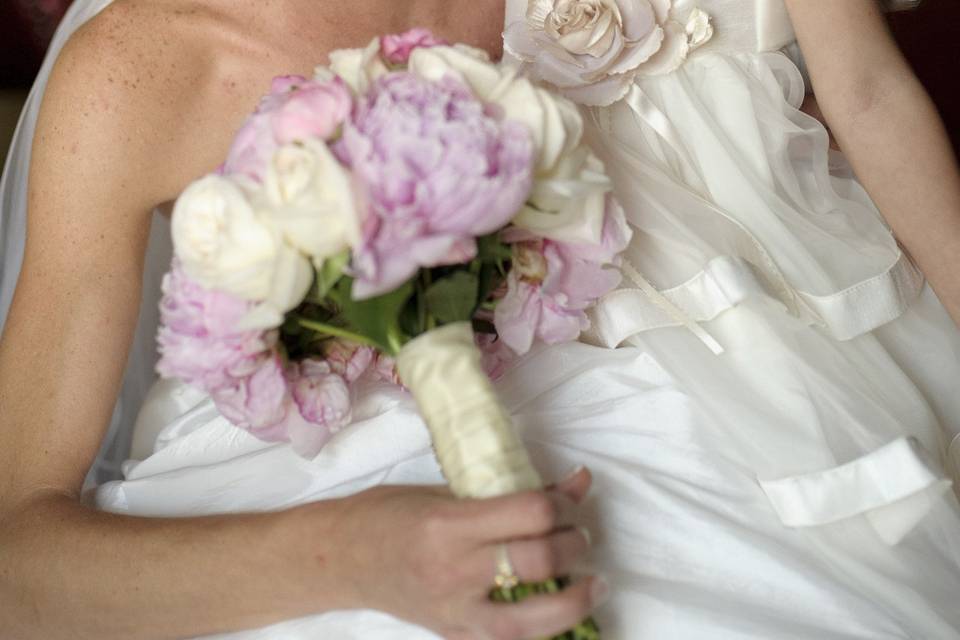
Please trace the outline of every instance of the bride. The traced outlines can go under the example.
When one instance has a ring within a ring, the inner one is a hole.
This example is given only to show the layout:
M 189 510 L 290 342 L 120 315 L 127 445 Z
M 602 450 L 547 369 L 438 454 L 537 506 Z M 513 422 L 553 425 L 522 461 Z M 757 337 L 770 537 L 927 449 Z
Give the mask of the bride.
M 522 64 L 536 76 L 568 63 L 536 45 L 549 35 L 518 0 L 317 3 L 311 0 L 239 3 L 228 0 L 77 0 L 64 22 L 21 124 L 2 184 L 2 310 L 20 273 L 0 348 L 0 627 L 15 638 L 170 638 L 220 634 L 230 638 L 521 639 L 559 633 L 595 607 L 606 638 L 960 638 L 960 506 L 949 487 L 960 450 L 960 176 L 937 114 L 885 31 L 877 0 L 534 0 L 567 20 L 564 29 L 635 29 L 637 14 L 653 16 L 669 66 L 622 84 L 599 66 L 594 81 L 566 88 L 583 106 L 592 144 L 604 159 L 635 230 L 622 287 L 599 305 L 583 343 L 538 349 L 510 364 L 497 385 L 542 472 L 562 480 L 549 491 L 460 503 L 435 487 L 441 478 L 411 401 L 393 388 L 370 388 L 360 400 L 355 421 L 311 461 L 231 427 L 201 394 L 170 381 L 149 387 L 158 275 L 167 265 L 162 212 L 189 181 L 219 165 L 237 128 L 273 75 L 308 72 L 330 52 L 417 24 L 499 56 L 506 31 L 505 64 Z M 589 545 L 589 564 L 605 576 L 584 576 L 564 593 L 505 606 L 483 598 L 505 556 L 523 580 L 582 571 Z M 797 38 L 822 108 L 847 157 L 830 152 L 826 129 L 797 109 L 805 92 L 793 40 Z M 127 456 L 129 426 L 139 411 L 137 443 L 119 481 L 109 465 Z M 92 490 L 80 493 L 93 460 Z

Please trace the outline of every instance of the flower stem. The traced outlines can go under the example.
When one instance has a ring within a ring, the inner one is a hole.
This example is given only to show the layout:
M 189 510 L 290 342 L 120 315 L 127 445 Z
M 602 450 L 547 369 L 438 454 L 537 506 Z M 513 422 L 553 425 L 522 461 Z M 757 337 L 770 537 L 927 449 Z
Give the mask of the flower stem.
M 522 584 L 512 588 L 496 588 L 491 591 L 490 598 L 493 602 L 504 603 L 518 603 L 532 596 L 559 592 L 569 584 L 569 580 L 562 578 L 541 583 L 531 584 Z M 587 618 L 579 623 L 576 627 L 565 632 L 542 640 L 601 640 L 600 630 L 593 618 Z
M 347 330 L 342 328 L 318 322 L 300 317 L 296 317 L 296 321 L 304 328 L 334 337 L 342 338 L 353 342 L 359 344 L 370 346 L 378 349 L 382 346 L 367 337 Z

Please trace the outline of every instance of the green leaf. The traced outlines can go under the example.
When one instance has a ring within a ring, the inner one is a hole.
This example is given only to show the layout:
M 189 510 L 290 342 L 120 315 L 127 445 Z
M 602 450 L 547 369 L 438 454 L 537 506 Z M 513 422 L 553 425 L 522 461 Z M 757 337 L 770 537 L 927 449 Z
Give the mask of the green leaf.
M 488 264 L 484 264 L 481 269 L 479 276 L 479 286 L 478 301 L 481 303 L 488 301 L 496 289 L 503 283 L 504 279 L 499 269 L 494 265 Z
M 402 309 L 399 315 L 398 320 L 401 331 L 408 336 L 416 336 L 423 332 L 423 326 L 419 311 L 419 304 L 423 298 L 418 289 L 417 294 L 411 297 Z
M 490 264 L 499 264 L 512 258 L 512 250 L 510 246 L 502 242 L 499 238 L 499 234 L 492 234 L 478 238 L 477 243 L 478 250 L 477 256 L 483 263 Z
M 479 285 L 479 278 L 467 271 L 458 271 L 433 283 L 426 291 L 427 313 L 443 324 L 466 321 L 470 320 L 478 303 Z
M 340 318 L 347 329 L 353 333 L 361 335 L 377 345 L 389 355 L 397 355 L 399 350 L 410 336 L 405 334 L 400 327 L 400 315 L 414 291 L 413 282 L 408 282 L 392 292 L 370 299 L 359 301 L 353 299 L 352 294 L 353 278 L 343 277 L 331 292 L 331 297 L 339 304 L 341 311 Z
M 314 287 L 311 293 L 311 297 L 319 303 L 323 302 L 332 288 L 336 285 L 343 275 L 344 270 L 348 264 L 350 259 L 350 255 L 349 251 L 345 251 L 337 255 L 326 259 L 316 273 Z

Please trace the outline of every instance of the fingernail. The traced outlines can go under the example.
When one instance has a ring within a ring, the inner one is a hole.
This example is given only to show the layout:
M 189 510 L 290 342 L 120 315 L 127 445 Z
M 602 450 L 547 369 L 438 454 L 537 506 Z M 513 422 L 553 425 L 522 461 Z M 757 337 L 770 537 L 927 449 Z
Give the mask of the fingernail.
M 602 605 L 608 600 L 610 593 L 609 585 L 606 579 L 600 576 L 595 576 L 592 580 L 590 591 L 591 603 L 594 608 Z
M 577 467 L 565 474 L 562 478 L 561 483 L 569 480 L 585 470 L 586 467 L 583 465 L 578 465 Z
M 582 534 L 586 541 L 588 547 L 592 547 L 592 535 L 589 529 L 582 526 L 577 527 L 578 531 Z

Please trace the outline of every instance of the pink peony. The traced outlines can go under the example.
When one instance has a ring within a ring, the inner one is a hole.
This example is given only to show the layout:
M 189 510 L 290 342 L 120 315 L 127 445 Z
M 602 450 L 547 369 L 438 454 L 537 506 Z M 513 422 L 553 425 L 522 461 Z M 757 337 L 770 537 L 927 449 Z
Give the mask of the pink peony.
M 174 260 L 171 270 L 163 280 L 163 297 L 160 304 L 161 326 L 158 336 L 160 359 L 156 370 L 165 377 L 175 377 L 209 392 L 232 384 L 236 378 L 248 375 L 263 355 L 271 349 L 277 338 L 276 332 L 238 331 L 236 327 L 254 304 L 223 292 L 206 289 L 188 277 L 178 261 Z
M 384 59 L 392 65 L 403 65 L 407 63 L 411 53 L 414 49 L 445 45 L 450 44 L 441 38 L 434 36 L 429 30 L 421 28 L 415 28 L 401 34 L 389 35 L 381 37 L 381 49 Z
M 323 82 L 298 76 L 277 77 L 273 82 L 271 93 L 262 99 L 257 111 L 249 117 L 235 138 L 224 166 L 224 173 L 243 174 L 256 180 L 261 181 L 274 151 L 280 146 L 309 138 L 328 140 L 336 134 L 352 110 L 352 96 L 349 89 L 342 79 L 338 78 Z
M 504 340 L 495 335 L 483 333 L 477 333 L 476 338 L 477 345 L 481 352 L 481 365 L 490 379 L 496 381 L 503 376 L 509 366 L 516 358 L 516 354 L 509 348 Z
M 373 366 L 370 370 L 370 375 L 374 381 L 383 382 L 403 387 L 398 371 L 395 359 L 381 353 L 377 353 Z
M 211 395 L 220 413 L 237 427 L 250 431 L 258 438 L 267 441 L 287 441 L 287 437 L 285 424 L 291 404 L 283 362 L 279 354 L 274 352 L 260 360 L 250 375 L 235 380 L 231 386 L 214 390 Z
M 342 376 L 334 371 L 328 362 L 320 360 L 306 360 L 296 365 L 290 376 L 293 398 L 301 416 L 310 423 L 334 433 L 349 423 L 351 416 L 351 398 L 347 380 Z
M 495 325 L 502 341 L 518 354 L 527 353 L 537 337 L 548 344 L 556 344 L 577 339 L 582 331 L 591 327 L 585 311 L 601 297 L 616 287 L 622 279 L 619 271 L 606 268 L 627 246 L 631 235 L 621 208 L 612 197 L 608 197 L 601 245 L 557 243 L 553 241 L 522 238 L 514 246 L 514 262 L 508 277 L 508 291 L 495 310 Z
M 220 413 L 237 427 L 249 431 L 259 439 L 270 442 L 290 442 L 296 452 L 305 457 L 314 457 L 337 431 L 349 424 L 351 417 L 351 395 L 346 380 L 334 372 L 327 362 L 316 360 L 308 360 L 285 367 L 279 354 L 274 352 L 261 360 L 248 377 L 235 380 L 232 386 L 214 391 L 212 397 Z
M 520 124 L 500 121 L 462 85 L 453 79 L 433 83 L 409 73 L 392 73 L 376 81 L 370 93 L 358 104 L 353 120 L 345 126 L 343 138 L 337 148 L 343 160 L 351 166 L 370 209 L 364 228 L 364 239 L 354 256 L 355 281 L 353 293 L 359 300 L 391 291 L 413 276 L 419 268 L 467 262 L 476 255 L 474 238 L 500 229 L 514 217 L 531 191 L 533 148 L 528 131 Z
M 377 356 L 377 352 L 372 348 L 358 345 L 340 340 L 332 340 L 325 345 L 324 353 L 325 359 L 334 372 L 341 376 L 349 383 L 354 383 L 371 367 Z

